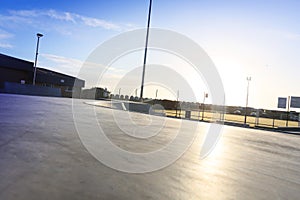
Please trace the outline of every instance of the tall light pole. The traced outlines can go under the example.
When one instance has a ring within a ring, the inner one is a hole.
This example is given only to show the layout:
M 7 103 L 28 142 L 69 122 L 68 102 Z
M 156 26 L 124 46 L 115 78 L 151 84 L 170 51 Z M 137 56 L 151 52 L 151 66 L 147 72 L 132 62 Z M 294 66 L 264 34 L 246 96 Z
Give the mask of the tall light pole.
M 179 101 L 178 103 L 179 99 L 179 90 L 177 90 L 177 94 L 176 103 L 176 116 L 177 118 L 177 113 L 178 105 Z
M 140 101 L 143 101 L 143 95 L 144 83 L 145 71 L 147 55 L 148 43 L 149 33 L 151 14 L 152 0 L 150 0 L 148 16 L 147 30 L 146 35 L 145 49 L 144 56 L 143 68 L 142 77 L 141 88 L 140 97 Z
M 201 105 L 203 105 L 202 108 L 202 122 L 204 119 L 205 105 L 205 99 L 208 98 L 208 93 L 204 92 L 203 104 Z
M 155 105 L 157 101 L 158 92 L 158 89 L 156 89 L 155 98 Z
M 286 127 L 288 127 L 289 118 L 290 106 L 291 97 L 289 95 L 288 97 L 287 110 L 287 116 Z
M 245 112 L 244 119 L 244 123 L 246 126 L 247 116 L 248 103 L 249 93 L 249 82 L 251 81 L 251 77 L 250 76 L 246 78 L 247 82 L 247 88 L 246 103 Z
M 37 35 L 37 41 L 36 52 L 34 66 L 33 82 L 33 85 L 35 85 L 36 79 L 36 71 L 37 61 L 38 55 L 39 41 L 40 38 L 43 37 L 43 34 L 39 33 L 35 34 Z

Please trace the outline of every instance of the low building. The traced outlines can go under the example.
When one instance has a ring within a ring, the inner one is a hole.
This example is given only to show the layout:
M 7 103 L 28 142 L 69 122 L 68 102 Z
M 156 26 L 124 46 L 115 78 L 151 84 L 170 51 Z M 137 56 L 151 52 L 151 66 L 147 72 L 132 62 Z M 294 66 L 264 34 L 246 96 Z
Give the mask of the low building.
M 49 70 L 41 68 L 37 68 L 36 83 L 36 85 L 47 87 L 56 88 L 60 88 L 61 92 L 61 96 L 66 97 L 72 97 L 72 95 L 77 98 L 80 97 L 82 89 L 83 88 L 85 83 L 83 80 L 64 74 Z
M 90 99 L 104 99 L 109 98 L 110 94 L 110 92 L 105 88 L 94 87 L 94 88 L 89 89 L 85 89 L 82 91 L 81 98 Z
M 33 75 L 33 63 L 31 62 L 12 57 L 2 54 L 0 54 L 0 88 L 4 88 L 4 82 L 9 82 L 26 84 L 27 83 L 32 83 Z
M 16 58 L 2 54 L 0 54 L 0 92 L 5 93 L 24 94 L 33 95 L 65 97 L 80 97 L 81 91 L 85 84 L 85 81 L 72 76 L 41 68 L 37 68 L 36 73 L 36 85 L 32 85 L 34 69 L 33 62 L 28 61 Z

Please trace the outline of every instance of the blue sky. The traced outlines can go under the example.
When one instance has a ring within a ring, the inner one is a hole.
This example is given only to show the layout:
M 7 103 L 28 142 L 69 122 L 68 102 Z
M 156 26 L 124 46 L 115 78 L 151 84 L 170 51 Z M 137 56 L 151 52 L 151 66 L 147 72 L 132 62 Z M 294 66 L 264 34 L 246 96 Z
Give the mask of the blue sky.
M 277 97 L 282 96 L 300 96 L 299 86 L 300 82 L 299 76 L 300 72 L 300 30 L 299 15 L 300 1 L 285 0 L 224 1 L 180 0 L 153 0 L 153 8 L 151 26 L 173 30 L 187 36 L 199 44 L 208 54 L 214 62 L 222 78 L 225 89 L 227 104 L 244 106 L 246 95 L 246 77 L 251 75 L 249 103 L 250 106 L 276 109 Z M 108 39 L 123 32 L 137 28 L 142 28 L 146 26 L 148 6 L 148 0 L 123 1 L 119 0 L 104 1 L 96 0 L 51 1 L 23 0 L 2 0 L 0 10 L 0 52 L 6 54 L 24 59 L 33 61 L 36 42 L 36 32 L 44 33 L 40 46 L 39 66 L 69 74 L 76 75 L 82 63 L 97 46 Z M 207 88 L 199 86 L 199 100 Z M 164 99 L 167 95 L 160 91 L 159 97 Z M 148 96 L 153 97 L 155 92 L 151 91 Z M 107 88 L 113 87 L 106 83 Z

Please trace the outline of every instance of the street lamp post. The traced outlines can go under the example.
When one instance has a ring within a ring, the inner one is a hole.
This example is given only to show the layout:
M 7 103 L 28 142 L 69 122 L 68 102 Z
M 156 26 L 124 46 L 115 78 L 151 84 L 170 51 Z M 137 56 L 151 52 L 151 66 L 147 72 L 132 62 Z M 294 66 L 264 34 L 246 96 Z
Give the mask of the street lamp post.
M 178 103 L 179 99 L 179 90 L 177 90 L 177 94 L 176 103 L 176 113 L 175 114 L 177 118 L 177 114 L 178 110 L 177 112 L 178 106 L 179 101 Z
M 247 82 L 247 88 L 246 103 L 245 111 L 244 120 L 244 125 L 246 125 L 247 119 L 247 113 L 248 105 L 249 91 L 249 82 L 251 81 L 251 77 L 250 76 L 246 78 Z
M 151 14 L 152 0 L 150 0 L 148 16 L 147 30 L 146 35 L 145 49 L 144 56 L 143 68 L 142 75 L 141 89 L 140 94 L 140 101 L 143 101 L 143 95 L 144 85 L 145 71 L 147 56 L 148 43 L 149 33 Z
M 156 105 L 158 93 L 158 89 L 156 89 L 155 97 L 155 101 L 154 101 Z
M 35 85 L 36 79 L 36 71 L 37 61 L 38 55 L 39 41 L 40 38 L 43 37 L 43 34 L 39 33 L 37 33 L 37 41 L 36 52 L 34 66 L 33 82 L 33 85 Z
M 208 98 L 208 93 L 206 93 L 204 92 L 203 104 L 201 105 L 203 105 L 202 108 L 202 122 L 204 119 L 205 105 L 205 98 Z
M 288 127 L 289 119 L 290 115 L 289 117 L 290 107 L 290 103 L 291 99 L 290 101 L 291 97 L 289 96 L 288 95 L 287 109 L 287 116 L 286 127 Z

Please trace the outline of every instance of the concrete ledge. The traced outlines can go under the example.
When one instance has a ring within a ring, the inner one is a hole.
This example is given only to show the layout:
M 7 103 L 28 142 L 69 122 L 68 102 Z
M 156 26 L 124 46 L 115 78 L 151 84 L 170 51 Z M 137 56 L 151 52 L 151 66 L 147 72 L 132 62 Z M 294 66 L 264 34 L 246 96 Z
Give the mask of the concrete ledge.
M 126 102 L 125 104 L 124 102 L 126 109 L 127 107 L 127 110 L 135 112 L 146 113 L 144 114 L 149 114 L 149 111 L 151 106 L 149 104 L 136 102 Z
M 103 107 L 115 109 L 127 111 L 137 112 L 142 113 L 149 114 L 151 106 L 151 105 L 144 103 L 139 102 L 121 101 L 117 101 L 114 100 L 110 101 L 105 101 L 85 102 L 86 104 Z
M 276 129 L 283 131 L 287 131 L 300 132 L 300 127 L 279 127 Z
M 225 124 L 223 125 L 235 126 L 240 127 L 244 127 L 249 128 L 250 127 L 249 124 L 239 123 L 235 122 L 231 122 L 226 121 L 222 122 Z

